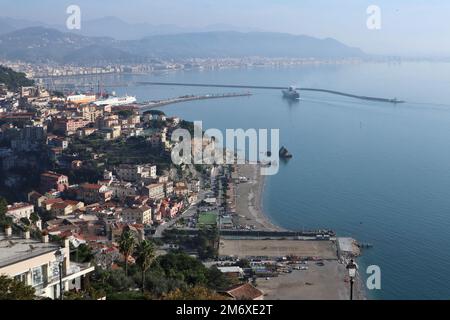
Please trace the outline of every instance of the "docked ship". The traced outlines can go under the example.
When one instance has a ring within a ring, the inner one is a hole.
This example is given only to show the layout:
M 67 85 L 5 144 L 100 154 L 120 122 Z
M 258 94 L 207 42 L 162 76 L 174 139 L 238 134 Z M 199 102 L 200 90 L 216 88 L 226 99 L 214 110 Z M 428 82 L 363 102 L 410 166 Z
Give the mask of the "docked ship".
M 119 97 L 113 96 L 103 99 L 95 101 L 94 104 L 99 105 L 97 106 L 104 105 L 108 105 L 115 106 L 131 104 L 136 102 L 137 101 L 135 97 L 126 95 L 127 96 Z
M 283 97 L 289 99 L 296 100 L 300 99 L 300 96 L 297 90 L 292 86 L 291 86 L 287 89 L 283 90 L 282 89 Z

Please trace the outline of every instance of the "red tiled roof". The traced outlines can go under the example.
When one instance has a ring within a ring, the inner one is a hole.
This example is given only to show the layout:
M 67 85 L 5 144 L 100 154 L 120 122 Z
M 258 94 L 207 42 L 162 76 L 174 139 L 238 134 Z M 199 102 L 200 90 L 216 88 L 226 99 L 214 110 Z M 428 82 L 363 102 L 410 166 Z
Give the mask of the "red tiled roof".
M 91 184 L 88 183 L 84 184 L 83 183 L 82 188 L 86 189 L 97 190 L 98 190 L 103 186 L 101 185 L 95 184 Z
M 236 285 L 225 292 L 228 294 L 232 297 L 238 300 L 253 300 L 262 296 L 263 296 L 263 292 L 256 288 L 252 285 L 250 283 L 246 283 L 244 284 Z

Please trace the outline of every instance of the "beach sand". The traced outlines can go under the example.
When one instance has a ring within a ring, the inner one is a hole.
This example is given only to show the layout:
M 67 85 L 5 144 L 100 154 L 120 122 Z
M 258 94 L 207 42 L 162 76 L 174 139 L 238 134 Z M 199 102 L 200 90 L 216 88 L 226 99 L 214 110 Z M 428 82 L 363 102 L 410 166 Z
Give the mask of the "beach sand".
M 238 224 L 243 225 L 254 225 L 256 230 L 269 230 L 273 231 L 276 230 L 280 231 L 285 229 L 273 224 L 262 211 L 262 196 L 264 185 L 264 176 L 260 175 L 259 166 L 254 164 L 243 164 L 237 166 L 238 174 L 239 176 L 249 178 L 248 182 L 236 184 L 236 193 L 237 197 L 236 202 L 236 211 L 238 215 Z
M 295 270 L 291 273 L 286 274 L 282 274 L 277 277 L 267 279 L 263 278 L 257 278 L 257 288 L 261 290 L 265 293 L 264 299 L 269 300 L 349 300 L 350 294 L 350 284 L 346 275 L 346 267 L 335 259 L 330 261 L 325 261 L 323 266 L 316 265 L 312 262 L 309 263 L 308 270 Z M 360 300 L 365 298 L 361 291 L 359 283 L 354 283 L 354 300 Z

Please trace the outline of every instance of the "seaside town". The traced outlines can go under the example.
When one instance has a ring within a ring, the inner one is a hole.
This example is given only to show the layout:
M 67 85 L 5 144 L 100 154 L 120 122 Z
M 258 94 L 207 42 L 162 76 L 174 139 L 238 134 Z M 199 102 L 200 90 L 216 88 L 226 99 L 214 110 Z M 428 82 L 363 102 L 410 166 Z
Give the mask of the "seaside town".
M 0 59 L 0 65 L 9 67 L 19 72 L 23 72 L 27 77 L 34 78 L 46 78 L 50 77 L 55 78 L 62 77 L 126 73 L 133 74 L 144 74 L 182 70 L 217 70 L 230 68 L 274 67 L 286 67 L 300 65 L 323 64 L 353 64 L 363 62 L 360 58 L 325 59 L 309 58 L 277 58 L 255 57 L 243 57 L 241 58 L 211 58 L 167 59 L 152 59 L 148 62 L 134 63 L 95 63 L 95 65 L 73 65 L 53 63 L 30 63 L 25 61 Z
M 361 252 L 353 238 L 338 238 L 332 230 L 292 232 L 273 225 L 262 212 L 261 201 L 264 179 L 259 173 L 259 164 L 229 165 L 173 165 L 170 155 L 174 145 L 169 136 L 177 128 L 193 129 L 192 123 L 155 109 L 144 110 L 134 97 L 118 97 L 89 93 L 75 93 L 71 95 L 49 90 L 9 68 L 1 67 L 3 81 L 0 85 L 0 163 L 1 173 L 0 224 L 0 283 L 8 287 L 25 286 L 10 298 L 57 299 L 218 299 L 256 300 L 267 299 L 348 299 L 350 278 L 345 268 Z M 364 295 L 362 288 L 355 288 L 355 297 L 362 299 Z M 203 140 L 203 147 L 212 141 Z

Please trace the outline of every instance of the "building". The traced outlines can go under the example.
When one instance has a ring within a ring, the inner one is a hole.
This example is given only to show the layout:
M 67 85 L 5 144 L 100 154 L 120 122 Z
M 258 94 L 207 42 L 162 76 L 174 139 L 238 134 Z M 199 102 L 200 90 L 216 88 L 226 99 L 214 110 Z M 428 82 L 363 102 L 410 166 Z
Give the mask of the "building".
M 38 148 L 44 144 L 46 137 L 46 128 L 42 126 L 27 126 L 22 129 L 20 129 L 18 137 L 15 139 L 11 140 L 11 146 L 13 150 L 18 151 L 34 151 L 38 150 Z
M 45 297 L 55 299 L 59 298 L 60 294 L 59 264 L 56 257 L 60 247 L 56 244 L 48 242 L 48 237 L 44 236 L 42 241 L 22 238 L 13 235 L 9 235 L 9 231 L 4 233 L 0 231 L 0 273 L 21 281 L 33 287 L 37 296 Z M 63 254 L 62 281 L 64 290 L 80 289 L 84 289 L 84 278 L 90 273 L 94 271 L 94 267 L 87 264 L 81 264 L 70 261 L 69 245 L 69 241 L 65 240 L 64 247 L 60 250 Z
M 120 164 L 116 171 L 117 175 L 119 179 L 132 182 L 135 182 L 145 178 L 155 178 L 157 173 L 157 166 L 148 164 L 146 165 L 140 165 L 124 164 Z
M 95 105 L 91 104 L 87 105 L 83 105 L 79 107 L 79 111 L 81 114 L 82 118 L 86 120 L 91 122 L 95 122 L 99 117 L 103 116 L 103 110 Z
M 246 284 L 241 284 L 234 286 L 226 291 L 224 292 L 229 296 L 234 300 L 264 300 L 264 293 L 249 283 L 244 283 Z
M 58 191 L 58 192 L 62 192 L 68 188 L 69 184 L 68 178 L 67 176 L 56 173 L 54 172 L 48 171 L 46 172 L 41 174 L 40 179 L 40 191 L 43 193 L 47 192 L 54 189 Z
M 21 219 L 21 218 L 25 218 L 29 219 L 31 214 L 34 212 L 34 207 L 32 204 L 26 203 L 20 202 L 22 203 L 16 203 L 7 206 L 7 210 L 6 215 L 12 217 L 14 221 L 17 221 Z
M 107 186 L 103 185 L 86 183 L 79 186 L 78 192 L 78 199 L 88 203 L 102 202 L 103 203 L 111 200 L 113 192 L 109 190 Z
M 242 268 L 238 266 L 227 266 L 223 267 L 218 267 L 218 269 L 228 277 L 232 279 L 239 279 L 244 277 L 244 272 Z
M 84 203 L 82 202 L 70 200 L 63 200 L 65 201 L 58 202 L 52 205 L 50 212 L 56 216 L 64 216 L 72 214 L 74 211 L 79 210 L 84 208 Z
M 160 183 L 154 183 L 144 187 L 146 194 L 150 199 L 154 200 L 158 200 L 164 198 L 165 196 L 164 188 L 164 184 Z
M 97 99 L 95 95 L 88 95 L 81 94 L 77 95 L 69 95 L 67 98 L 67 102 L 70 102 L 78 104 L 84 104 L 88 103 L 93 102 Z
M 118 200 L 123 201 L 128 197 L 129 197 L 137 195 L 137 191 L 135 187 L 130 183 L 116 182 L 112 182 L 108 187 L 108 189 L 112 191 L 112 197 L 115 198 L 120 199 Z
M 76 133 L 78 129 L 82 128 L 86 126 L 91 122 L 82 118 L 69 118 L 71 119 L 63 118 L 54 118 L 53 121 L 53 129 L 59 131 L 60 131 L 64 134 L 69 135 Z
M 140 206 L 142 207 L 126 208 L 122 211 L 122 220 L 127 223 L 149 224 L 151 224 L 152 221 L 151 208 L 147 206 Z

